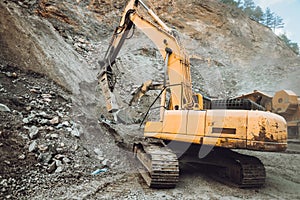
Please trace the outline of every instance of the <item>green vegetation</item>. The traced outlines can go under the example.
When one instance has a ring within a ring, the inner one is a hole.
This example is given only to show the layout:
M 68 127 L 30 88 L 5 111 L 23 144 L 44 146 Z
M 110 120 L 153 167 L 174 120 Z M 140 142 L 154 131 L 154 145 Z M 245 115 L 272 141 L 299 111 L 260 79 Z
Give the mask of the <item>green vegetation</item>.
M 220 2 L 237 8 L 241 10 L 253 20 L 266 26 L 273 30 L 274 33 L 277 29 L 281 29 L 284 28 L 284 23 L 282 18 L 273 12 L 272 12 L 270 8 L 266 8 L 264 12 L 261 7 L 255 5 L 254 1 L 252 0 L 220 0 Z M 299 55 L 299 48 L 298 44 L 289 40 L 285 34 L 283 34 L 279 36 L 281 39 L 283 41 L 297 54 Z
M 282 34 L 278 37 L 282 38 L 280 39 L 285 42 L 295 53 L 299 55 L 299 47 L 297 43 L 293 42 L 290 40 L 288 38 L 285 34 Z

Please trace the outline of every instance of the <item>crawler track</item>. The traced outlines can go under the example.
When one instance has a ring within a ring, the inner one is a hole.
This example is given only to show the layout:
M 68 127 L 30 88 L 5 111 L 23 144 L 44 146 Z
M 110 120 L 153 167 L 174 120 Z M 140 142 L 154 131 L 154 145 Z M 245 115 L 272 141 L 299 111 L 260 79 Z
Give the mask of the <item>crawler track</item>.
M 253 156 L 246 155 L 238 153 L 229 149 L 219 148 L 214 148 L 207 156 L 201 159 L 197 158 L 194 148 L 193 151 L 187 153 L 181 160 L 185 162 L 194 163 L 198 163 L 204 165 L 206 165 L 209 170 L 209 174 L 214 178 L 218 180 L 227 184 L 242 188 L 257 187 L 261 187 L 265 182 L 266 174 L 264 166 L 262 162 L 257 158 Z
M 134 145 L 134 156 L 138 159 L 142 166 L 139 167 L 139 171 L 143 178 L 146 182 L 149 187 L 156 188 L 174 188 L 178 182 L 179 174 L 179 167 L 177 158 L 175 154 L 168 148 L 158 143 L 139 143 Z
M 261 161 L 257 158 L 256 157 L 239 154 L 235 152 L 233 152 L 234 155 L 229 157 L 236 162 L 226 166 L 228 169 L 232 168 L 233 175 L 229 173 L 229 178 L 239 187 L 245 188 L 250 187 L 258 187 L 262 186 L 265 182 L 266 174 L 264 166 Z
M 214 148 L 208 155 L 201 159 L 197 158 L 197 148 L 190 148 L 179 160 L 184 162 L 204 164 L 209 171 L 212 177 L 222 182 L 232 186 L 244 188 L 261 187 L 265 182 L 266 174 L 264 166 L 260 160 L 253 156 L 246 155 L 224 148 Z M 149 187 L 156 188 L 174 188 L 178 182 L 179 176 L 179 162 L 175 153 L 176 149 L 171 149 L 159 142 L 143 142 L 134 144 L 134 155 L 141 165 L 138 168 L 141 175 Z

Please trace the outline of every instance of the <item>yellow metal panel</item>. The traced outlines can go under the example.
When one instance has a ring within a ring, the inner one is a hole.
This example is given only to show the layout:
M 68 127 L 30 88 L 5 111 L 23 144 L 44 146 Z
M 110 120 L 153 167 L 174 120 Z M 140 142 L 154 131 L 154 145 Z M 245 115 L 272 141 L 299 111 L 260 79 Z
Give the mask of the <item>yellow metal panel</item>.
M 217 137 L 227 138 L 231 138 L 242 139 L 246 140 L 247 126 L 247 112 L 249 111 L 241 110 L 208 110 L 207 112 L 206 121 L 206 125 L 205 136 L 219 138 Z
M 147 122 L 144 129 L 144 132 L 162 132 L 163 123 L 161 122 Z
M 187 122 L 187 117 L 188 111 L 182 110 L 171 110 L 169 111 L 165 111 L 164 116 L 163 124 L 163 128 L 162 132 L 166 133 L 179 134 L 186 134 Z
M 190 135 L 204 136 L 205 127 L 205 123 L 206 111 L 196 111 L 190 110 L 188 114 L 188 119 L 187 134 Z
M 242 139 L 236 139 L 224 138 L 208 137 L 204 137 L 203 140 L 203 144 L 213 146 L 223 147 L 228 148 L 246 148 L 246 140 Z
M 269 150 L 284 149 L 287 145 L 287 129 L 286 122 L 284 118 L 276 114 L 268 112 L 256 111 L 249 111 L 248 120 L 247 143 L 247 148 L 251 149 L 262 150 L 262 149 Z
M 285 151 L 287 148 L 287 143 L 283 142 L 284 143 L 265 142 L 259 141 L 247 141 L 247 149 L 258 150 L 269 151 L 276 152 Z

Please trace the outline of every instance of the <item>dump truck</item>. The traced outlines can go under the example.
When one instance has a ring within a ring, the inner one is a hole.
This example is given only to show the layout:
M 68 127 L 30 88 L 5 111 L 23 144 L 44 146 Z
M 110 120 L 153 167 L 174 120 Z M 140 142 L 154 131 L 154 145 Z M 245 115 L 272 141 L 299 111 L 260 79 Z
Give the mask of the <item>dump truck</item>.
M 280 115 L 284 117 L 287 122 L 288 134 L 288 139 L 294 140 L 292 139 L 300 140 L 300 98 L 293 91 L 289 90 L 282 90 L 275 92 L 274 96 L 269 95 L 263 92 L 258 90 L 254 90 L 253 92 L 241 95 L 234 98 L 235 99 L 247 99 L 252 101 L 261 106 L 266 110 Z

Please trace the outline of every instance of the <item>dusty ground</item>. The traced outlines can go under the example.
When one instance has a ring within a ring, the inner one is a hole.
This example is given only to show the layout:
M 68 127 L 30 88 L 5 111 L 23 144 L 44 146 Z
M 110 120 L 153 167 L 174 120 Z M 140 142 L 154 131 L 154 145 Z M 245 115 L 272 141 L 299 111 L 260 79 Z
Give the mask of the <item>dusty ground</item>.
M 174 190 L 157 190 L 149 189 L 137 173 L 128 146 L 130 140 L 142 134 L 142 130 L 136 125 L 124 125 L 112 126 L 115 130 L 98 121 L 101 114 L 106 116 L 103 98 L 97 87 L 96 76 L 98 69 L 97 61 L 103 57 L 112 31 L 117 21 L 116 15 L 120 13 L 124 2 L 98 1 L 16 1 L 11 2 L 3 1 L 0 6 L 4 33 L 0 29 L 1 37 L 0 98 L 0 103 L 6 105 L 11 111 L 0 112 L 0 197 L 10 199 L 300 199 L 300 178 L 299 169 L 300 163 L 299 144 L 290 144 L 292 152 L 286 153 L 244 152 L 260 158 L 266 166 L 267 178 L 265 186 L 258 189 L 238 189 L 220 183 L 203 173 L 198 166 L 182 166 L 180 173 L 180 182 Z M 185 6 L 184 1 L 172 1 L 172 10 L 166 2 L 160 4 L 152 1 L 152 7 L 156 9 L 162 18 L 184 32 L 183 40 L 190 54 L 199 54 L 206 58 L 210 57 L 219 64 L 209 66 L 201 60 L 192 60 L 193 78 L 196 88 L 209 95 L 222 97 L 234 95 L 240 92 L 248 92 L 258 87 L 275 91 L 284 86 L 300 94 L 297 76 L 299 72 L 299 62 L 276 38 L 270 36 L 270 31 L 258 27 L 251 21 L 243 22 L 243 16 L 231 10 L 227 13 L 223 7 L 216 14 L 211 8 L 214 4 L 202 2 L 189 1 Z M 140 84 L 148 79 L 161 80 L 162 61 L 154 47 L 141 32 L 137 31 L 135 36 L 127 42 L 121 52 L 118 60 L 119 76 L 116 91 L 120 104 L 125 107 L 130 98 L 130 92 Z M 129 111 L 129 118 L 125 108 L 123 115 L 129 123 L 140 120 L 143 107 L 137 112 Z M 179 8 L 184 8 L 176 18 L 164 14 L 167 10 L 175 16 Z M 269 55 L 264 58 L 256 56 L 267 50 Z M 95 175 L 90 174 L 98 169 L 108 170 Z M 28 69 L 38 71 L 52 78 L 28 71 Z M 70 92 L 57 85 L 53 80 L 66 87 Z M 239 42 L 248 39 L 250 34 L 252 42 Z M 222 16 L 228 17 L 229 21 L 238 20 L 231 24 Z M 233 27 L 234 23 L 246 25 Z M 215 35 L 216 27 L 221 29 Z M 197 10 L 190 13 L 192 7 Z M 270 44 L 275 50 L 270 51 Z M 270 61 L 269 57 L 278 59 Z M 200 11 L 206 14 L 197 15 Z M 150 95 L 149 101 L 154 97 Z M 27 69 L 23 71 L 18 68 Z
M 180 173 L 180 180 L 176 189 L 164 190 L 149 189 L 135 170 L 130 154 L 123 143 L 119 143 L 120 148 L 113 147 L 114 157 L 102 147 L 103 143 L 98 144 L 93 143 L 89 146 L 90 142 L 81 135 L 76 135 L 76 130 L 81 126 L 72 126 L 74 116 L 71 111 L 74 107 L 68 98 L 69 94 L 44 76 L 33 73 L 25 73 L 15 68 L 9 68 L 2 66 L 0 71 L 1 101 L 10 108 L 10 112 L 1 112 L 0 157 L 1 157 L 0 170 L 1 197 L 9 199 L 128 199 L 284 199 L 298 199 L 300 195 L 299 189 L 300 181 L 299 167 L 300 163 L 300 154 L 294 153 L 278 153 L 244 152 L 259 157 L 266 166 L 267 178 L 265 186 L 259 189 L 243 189 L 233 188 L 216 181 L 202 172 L 200 168 L 195 165 L 182 165 Z M 138 126 L 131 126 L 131 136 L 140 133 Z M 94 170 L 106 168 L 109 170 L 96 175 L 90 175 Z M 34 125 L 39 129 L 36 136 L 31 129 Z M 108 141 L 114 143 L 113 137 L 107 134 Z M 118 129 L 126 131 L 126 125 L 120 125 Z M 52 120 L 58 115 L 58 121 Z M 32 147 L 33 142 L 37 142 L 36 146 Z M 112 132 L 108 127 L 103 129 Z M 53 168 L 49 167 L 55 163 Z M 104 145 L 108 147 L 112 145 Z
M 0 101 L 8 107 L 10 111 L 0 111 L 1 122 L 0 126 L 1 170 L 1 196 L 9 198 L 17 198 L 33 196 L 56 185 L 60 186 L 84 182 L 91 178 L 91 173 L 98 168 L 108 168 L 118 164 L 123 158 L 113 160 L 115 157 L 107 157 L 104 153 L 109 144 L 104 147 L 98 146 L 89 147 L 87 144 L 83 145 L 85 140 L 80 125 L 80 120 L 74 121 L 76 118 L 72 110 L 75 106 L 71 103 L 70 94 L 60 87 L 55 84 L 52 80 L 43 76 L 32 72 L 26 73 L 16 68 L 5 66 L 1 66 L 0 73 L 0 86 L 1 94 Z M 110 139 L 109 134 L 106 138 Z M 101 140 L 95 140 L 96 143 Z

